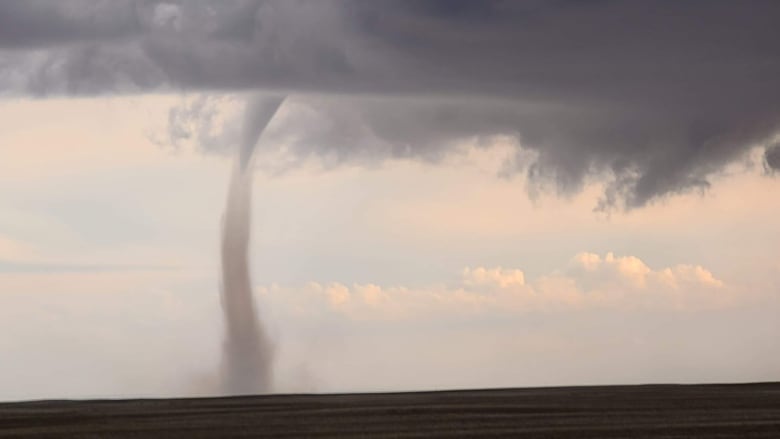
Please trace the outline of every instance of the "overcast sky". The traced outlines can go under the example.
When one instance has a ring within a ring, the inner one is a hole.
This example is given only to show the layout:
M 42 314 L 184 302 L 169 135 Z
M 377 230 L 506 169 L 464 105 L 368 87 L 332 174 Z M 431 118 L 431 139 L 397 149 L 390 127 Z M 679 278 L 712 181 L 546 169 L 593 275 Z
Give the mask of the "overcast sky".
M 778 2 L 378 1 L 60 1 L 0 1 L 0 332 L 0 399 L 217 394 L 222 330 L 219 296 L 219 230 L 232 157 L 238 147 L 247 100 L 288 96 L 260 139 L 254 165 L 252 268 L 256 300 L 276 345 L 275 390 L 324 392 L 614 383 L 780 380 L 780 282 L 780 49 Z

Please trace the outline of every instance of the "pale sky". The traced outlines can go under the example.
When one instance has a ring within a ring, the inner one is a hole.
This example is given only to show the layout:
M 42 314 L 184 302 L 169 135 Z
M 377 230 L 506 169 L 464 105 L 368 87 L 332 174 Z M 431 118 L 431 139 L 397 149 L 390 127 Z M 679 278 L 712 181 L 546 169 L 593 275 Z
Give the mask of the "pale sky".
M 281 392 L 314 391 L 323 392 L 610 383 L 687 382 L 778 380 L 780 367 L 778 273 L 780 269 L 780 180 L 764 171 L 759 150 L 716 177 L 707 191 L 676 195 L 627 212 L 594 212 L 602 184 L 595 180 L 570 198 L 544 193 L 531 200 L 523 179 L 499 177 L 509 140 L 498 139 L 488 146 L 465 145 L 436 164 L 394 159 L 377 166 L 346 165 L 325 169 L 315 160 L 278 175 L 261 170 L 273 148 L 258 156 L 254 182 L 253 273 L 261 313 L 273 333 L 277 351 L 276 389 Z M 185 144 L 173 149 L 155 140 L 165 129 L 166 113 L 191 99 L 186 95 L 66 100 L 7 100 L 0 103 L 0 194 L 0 387 L 2 400 L 102 396 L 171 396 L 215 393 L 222 334 L 218 289 L 218 233 L 231 161 L 225 156 L 204 154 Z M 227 99 L 221 108 L 227 115 L 236 103 Z
M 359 0 L 4 0 L 0 8 L 0 399 L 221 395 L 225 368 L 224 351 L 243 353 L 225 334 L 220 292 L 220 235 L 223 212 L 246 212 L 226 207 L 228 181 L 241 150 L 246 159 L 253 148 L 251 271 L 254 300 L 274 347 L 273 391 L 279 392 L 338 392 L 593 384 L 780 381 L 780 57 L 780 1 L 647 1 Z M 240 244 L 236 246 L 241 290 L 248 291 Z

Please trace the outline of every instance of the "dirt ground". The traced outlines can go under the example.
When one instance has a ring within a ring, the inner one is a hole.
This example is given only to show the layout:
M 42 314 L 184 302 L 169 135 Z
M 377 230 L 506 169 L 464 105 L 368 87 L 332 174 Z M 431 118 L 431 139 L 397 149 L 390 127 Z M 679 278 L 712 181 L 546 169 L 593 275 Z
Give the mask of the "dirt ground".
M 780 383 L 731 385 L 669 385 L 538 388 L 380 394 L 282 395 L 218 398 L 72 401 L 41 401 L 0 404 L 0 437 L 29 438 L 36 437 L 123 438 L 282 437 L 329 437 L 340 438 L 379 437 L 388 438 L 425 437 L 653 438 L 780 438 Z

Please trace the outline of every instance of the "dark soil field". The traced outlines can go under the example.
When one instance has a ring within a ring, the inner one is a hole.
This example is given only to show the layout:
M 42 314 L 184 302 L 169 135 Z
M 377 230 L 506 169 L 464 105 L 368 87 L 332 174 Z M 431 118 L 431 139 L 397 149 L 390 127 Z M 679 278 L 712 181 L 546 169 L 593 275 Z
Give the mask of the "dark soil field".
M 525 437 L 558 438 L 780 438 L 780 383 L 730 385 L 666 385 L 542 388 L 379 394 L 288 395 L 186 399 L 64 401 L 41 401 L 0 404 L 0 437 L 27 438 L 37 437 L 122 438 L 281 437 L 332 437 L 337 438 L 378 437 Z

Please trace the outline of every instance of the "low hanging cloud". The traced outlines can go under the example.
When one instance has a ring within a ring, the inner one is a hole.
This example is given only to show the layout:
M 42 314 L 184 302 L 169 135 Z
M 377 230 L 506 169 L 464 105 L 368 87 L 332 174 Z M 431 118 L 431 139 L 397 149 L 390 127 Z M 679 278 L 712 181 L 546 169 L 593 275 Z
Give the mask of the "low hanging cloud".
M 655 3 L 626 1 L 580 2 L 357 1 L 353 0 L 275 1 L 112 2 L 73 0 L 59 2 L 3 1 L 0 28 L 0 90 L 8 96 L 93 95 L 160 92 L 239 93 L 253 89 L 299 96 L 276 135 L 288 141 L 288 167 L 309 156 L 336 165 L 346 161 L 373 162 L 399 157 L 434 161 L 456 150 L 461 142 L 508 136 L 515 138 L 519 149 L 535 152 L 534 162 L 508 162 L 506 173 L 521 173 L 537 187 L 550 187 L 562 194 L 574 193 L 593 175 L 608 181 L 600 207 L 639 207 L 662 196 L 708 187 L 710 179 L 755 146 L 767 146 L 780 129 L 780 61 L 775 47 L 780 35 L 776 21 L 780 8 L 776 1 L 734 2 L 730 1 Z M 767 164 L 774 169 L 774 150 L 767 149 Z M 208 149 L 214 138 L 198 135 Z M 174 126 L 172 139 L 184 132 Z
M 780 171 L 780 143 L 777 143 L 765 149 L 765 161 L 768 168 L 772 171 Z
M 575 256 L 566 268 L 527 281 L 521 269 L 496 267 L 492 268 L 478 267 L 464 269 L 459 280 L 450 284 L 433 285 L 428 287 L 388 287 L 372 284 L 355 284 L 350 286 L 339 283 L 324 284 L 313 282 L 301 287 L 273 285 L 259 288 L 258 293 L 275 313 L 299 316 L 333 315 L 350 320 L 405 320 L 430 317 L 434 315 L 467 316 L 545 312 L 562 312 L 587 309 L 596 310 L 693 311 L 728 307 L 739 303 L 740 299 L 734 287 L 717 278 L 707 269 L 697 265 L 679 265 L 654 270 L 634 256 L 615 256 L 612 252 L 602 256 L 591 253 L 582 253 Z

